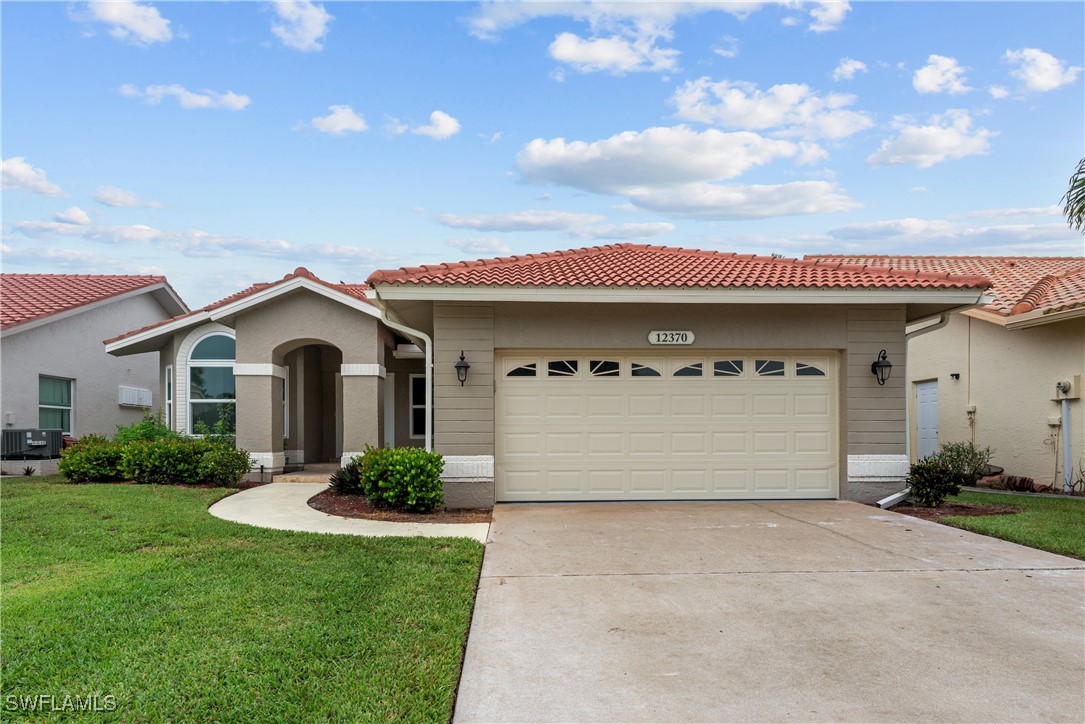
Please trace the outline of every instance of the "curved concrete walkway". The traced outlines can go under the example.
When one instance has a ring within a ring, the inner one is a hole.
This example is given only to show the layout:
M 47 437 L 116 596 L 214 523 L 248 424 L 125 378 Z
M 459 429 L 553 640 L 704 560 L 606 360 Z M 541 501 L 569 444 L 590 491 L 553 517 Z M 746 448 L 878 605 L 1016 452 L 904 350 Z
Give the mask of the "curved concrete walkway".
M 489 523 L 455 524 L 395 522 L 340 517 L 326 514 L 310 507 L 306 501 L 328 487 L 326 483 L 271 483 L 231 495 L 212 505 L 208 510 L 214 516 L 234 522 L 273 529 L 364 536 L 467 537 L 486 544 L 489 531 Z

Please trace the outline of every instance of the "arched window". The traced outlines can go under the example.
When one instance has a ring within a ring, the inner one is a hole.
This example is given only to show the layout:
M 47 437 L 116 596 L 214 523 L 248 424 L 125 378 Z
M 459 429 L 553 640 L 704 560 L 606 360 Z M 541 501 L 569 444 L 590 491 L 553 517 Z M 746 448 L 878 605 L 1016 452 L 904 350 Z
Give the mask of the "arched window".
M 193 348 L 189 356 L 189 433 L 195 433 L 204 425 L 212 429 L 220 419 L 225 421 L 227 432 L 234 432 L 236 396 L 233 368 L 236 351 L 236 340 L 227 334 L 215 333 L 202 338 Z

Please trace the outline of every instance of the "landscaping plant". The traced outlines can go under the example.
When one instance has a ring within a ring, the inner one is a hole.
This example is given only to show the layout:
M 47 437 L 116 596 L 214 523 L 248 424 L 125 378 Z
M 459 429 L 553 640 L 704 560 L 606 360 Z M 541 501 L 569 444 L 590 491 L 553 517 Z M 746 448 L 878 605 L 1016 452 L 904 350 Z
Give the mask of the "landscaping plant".
M 950 472 L 956 480 L 959 486 L 974 486 L 977 481 L 986 475 L 992 452 L 989 447 L 979 448 L 971 442 L 958 442 L 954 443 L 943 443 L 935 455 L 938 459 Z
M 162 439 L 180 439 L 185 436 L 172 430 L 165 421 L 163 414 L 160 410 L 157 414 L 145 413 L 143 421 L 127 426 L 118 426 L 112 442 L 124 445 L 136 441 L 152 441 Z
M 349 461 L 345 466 L 333 473 L 330 477 L 330 487 L 337 493 L 347 495 L 363 495 L 360 468 L 360 456 L 356 456 Z
M 393 448 L 375 448 L 368 446 L 358 462 L 358 467 L 362 492 L 372 504 L 412 512 L 427 513 L 443 503 L 442 483 L 440 477 L 443 470 L 443 458 L 439 453 L 411 447 Z
M 960 485 L 954 473 L 939 458 L 937 454 L 923 459 L 912 465 L 907 480 L 911 493 L 911 498 L 916 502 L 928 507 L 936 507 L 942 504 L 949 495 L 957 495 L 960 491 Z
M 76 483 L 93 482 L 111 482 L 124 479 L 120 469 L 123 446 L 115 443 L 100 435 L 88 434 L 62 450 L 58 466 L 59 471 L 70 482 Z

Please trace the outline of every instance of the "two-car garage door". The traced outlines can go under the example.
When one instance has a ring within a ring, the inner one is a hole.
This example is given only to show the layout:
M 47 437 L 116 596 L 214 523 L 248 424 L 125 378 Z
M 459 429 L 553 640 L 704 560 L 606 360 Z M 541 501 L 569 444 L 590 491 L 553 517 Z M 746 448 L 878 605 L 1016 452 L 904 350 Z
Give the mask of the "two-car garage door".
M 837 356 L 828 351 L 806 353 L 761 351 L 675 352 L 554 351 L 537 352 L 513 351 L 498 354 L 496 361 L 496 480 L 498 501 L 836 498 L 838 490 Z

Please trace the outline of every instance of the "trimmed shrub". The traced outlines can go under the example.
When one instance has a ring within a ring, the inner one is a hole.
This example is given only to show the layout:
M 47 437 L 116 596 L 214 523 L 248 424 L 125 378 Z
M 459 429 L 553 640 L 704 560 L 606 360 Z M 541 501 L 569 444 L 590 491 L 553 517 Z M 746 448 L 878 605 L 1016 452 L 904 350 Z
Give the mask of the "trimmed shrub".
M 58 466 L 59 471 L 70 482 L 76 483 L 87 482 L 111 482 L 123 479 L 123 475 L 120 469 L 122 446 L 112 442 L 99 435 L 89 434 L 62 450 Z
M 972 442 L 958 442 L 956 443 L 943 443 L 935 456 L 949 471 L 959 486 L 974 486 L 978 480 L 986 475 L 992 452 L 989 447 L 981 448 L 976 447 Z
M 160 439 L 182 439 L 182 435 L 170 429 L 164 419 L 163 414 L 160 410 L 157 414 L 146 413 L 141 422 L 126 426 L 118 426 L 117 431 L 112 441 L 121 445 L 136 441 L 152 441 Z
M 936 455 L 932 455 L 911 465 L 907 482 L 911 491 L 911 498 L 921 504 L 928 507 L 936 507 L 942 504 L 947 496 L 959 494 L 960 486 L 954 474 Z
M 210 450 L 211 444 L 201 439 L 164 439 L 150 441 L 134 441 L 124 447 L 121 462 L 121 470 L 125 477 L 141 484 L 180 484 L 195 485 L 202 482 L 200 464 L 204 454 Z
M 362 492 L 372 504 L 412 512 L 427 513 L 443 503 L 443 493 L 440 475 L 443 470 L 443 457 L 438 453 L 412 447 L 392 448 L 374 448 L 367 446 L 358 466 Z
M 201 482 L 215 485 L 217 487 L 236 487 L 245 474 L 250 472 L 252 464 L 251 458 L 247 451 L 235 449 L 231 446 L 212 443 L 210 449 L 204 453 L 200 461 L 198 470 Z
M 360 467 L 361 456 L 355 456 L 344 467 L 334 472 L 330 477 L 330 487 L 339 494 L 358 495 L 363 495 Z

